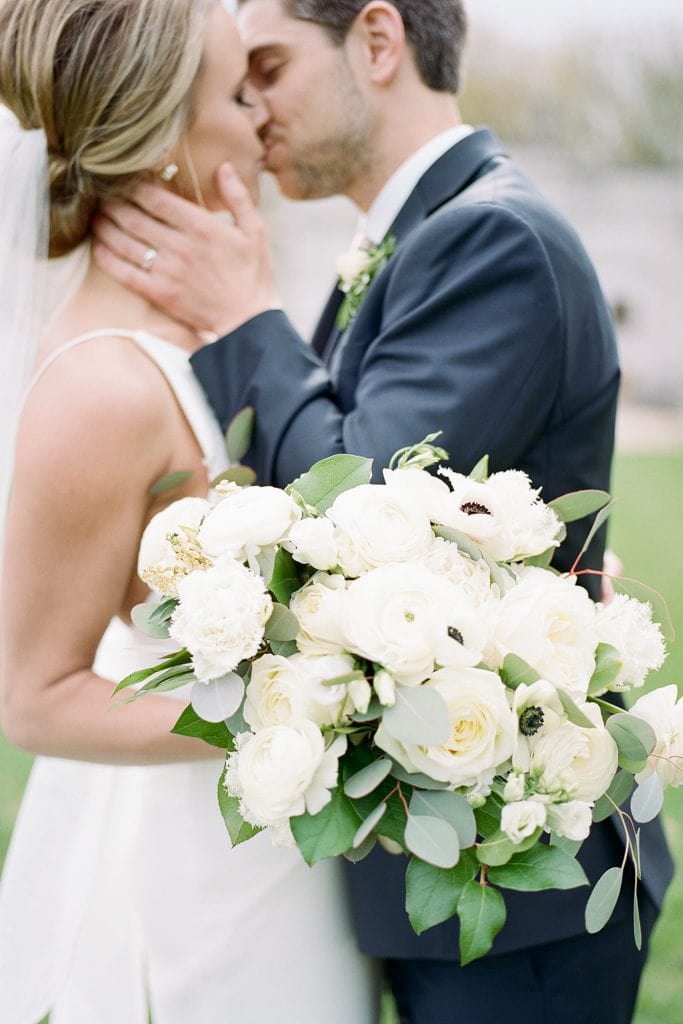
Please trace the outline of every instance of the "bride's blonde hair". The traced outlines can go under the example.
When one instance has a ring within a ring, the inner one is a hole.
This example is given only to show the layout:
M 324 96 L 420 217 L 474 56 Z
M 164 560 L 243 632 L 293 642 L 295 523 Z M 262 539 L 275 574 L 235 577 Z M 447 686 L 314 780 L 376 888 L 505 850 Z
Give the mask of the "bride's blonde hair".
M 213 0 L 0 0 L 0 100 L 15 114 L 24 129 L 43 128 L 47 139 L 51 194 L 50 225 L 50 256 L 68 254 L 88 235 L 90 217 L 101 200 L 118 196 L 144 172 L 162 165 L 179 139 L 190 117 L 192 89 L 201 65 L 206 13 Z

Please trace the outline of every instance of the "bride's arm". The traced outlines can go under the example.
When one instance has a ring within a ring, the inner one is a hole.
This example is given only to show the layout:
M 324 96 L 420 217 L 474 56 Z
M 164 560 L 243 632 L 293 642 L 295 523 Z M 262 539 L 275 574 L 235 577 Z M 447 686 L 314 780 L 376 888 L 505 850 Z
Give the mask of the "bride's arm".
M 133 705 L 111 705 L 112 683 L 94 674 L 92 667 L 96 649 L 110 619 L 126 605 L 135 568 L 139 538 L 150 510 L 149 487 L 170 468 L 172 438 L 177 435 L 177 413 L 159 381 L 158 370 L 119 344 L 99 341 L 88 353 L 62 357 L 35 388 L 26 407 L 19 438 L 12 500 L 8 515 L 2 588 L 2 723 L 9 741 L 34 753 L 109 763 L 138 764 L 213 758 L 218 753 L 203 742 L 169 734 L 183 706 L 177 701 L 153 695 Z

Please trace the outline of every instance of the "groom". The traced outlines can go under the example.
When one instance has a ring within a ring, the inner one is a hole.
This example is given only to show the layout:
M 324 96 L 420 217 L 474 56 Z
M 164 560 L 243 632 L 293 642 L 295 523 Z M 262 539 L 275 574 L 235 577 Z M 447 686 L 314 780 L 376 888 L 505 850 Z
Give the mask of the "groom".
M 276 303 L 262 224 L 241 184 L 227 168 L 220 183 L 235 225 L 144 185 L 135 197 L 148 216 L 123 204 L 112 208 L 97 257 L 103 267 L 184 321 L 221 337 L 194 356 L 193 366 L 224 426 L 247 403 L 256 407 L 256 430 L 248 458 L 262 483 L 286 484 L 321 457 L 344 451 L 373 456 L 378 474 L 393 451 L 440 429 L 454 469 L 466 473 L 488 452 L 493 470 L 517 467 L 529 474 L 547 501 L 570 490 L 608 487 L 619 374 L 611 320 L 592 267 L 576 235 L 506 155 L 491 132 L 462 125 L 455 101 L 466 24 L 461 0 L 244 0 L 239 22 L 250 53 L 251 82 L 261 91 L 270 115 L 263 131 L 269 169 L 290 198 L 314 198 L 343 192 L 362 210 L 360 259 L 386 260 L 357 302 L 334 290 L 309 348 Z M 508 921 L 487 958 L 463 969 L 458 966 L 457 924 L 448 923 L 415 937 L 403 909 L 405 860 L 377 851 L 347 872 L 361 949 L 385 960 L 403 1023 L 521 1022 L 626 1024 L 631 1018 L 645 953 L 635 951 L 627 886 L 610 925 L 598 936 L 587 936 L 582 919 L 587 891 L 510 894 Z M 643 829 L 641 907 L 647 941 L 672 871 L 659 826 Z M 597 827 L 579 856 L 592 882 L 622 858 L 623 845 L 612 821 Z M 132 243 L 118 229 L 174 256 L 145 274 L 126 260 Z M 568 569 L 587 529 L 585 522 L 572 526 L 560 568 Z M 601 568 L 603 537 L 597 537 L 582 565 Z

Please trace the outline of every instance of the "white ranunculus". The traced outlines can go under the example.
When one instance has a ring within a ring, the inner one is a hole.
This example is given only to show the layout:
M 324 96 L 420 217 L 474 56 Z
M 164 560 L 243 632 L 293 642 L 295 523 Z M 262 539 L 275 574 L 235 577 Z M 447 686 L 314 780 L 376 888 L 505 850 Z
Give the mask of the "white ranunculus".
M 187 497 L 173 503 L 153 517 L 143 533 L 140 544 L 137 570 L 140 577 L 152 589 L 163 596 L 176 598 L 178 581 L 196 569 L 209 568 L 210 562 L 197 546 L 196 533 L 202 521 L 211 511 L 213 507 L 205 498 Z
M 330 686 L 329 681 L 347 675 L 356 669 L 356 662 L 351 655 L 340 653 L 326 655 L 310 656 L 300 653 L 291 656 L 288 660 L 300 674 L 311 703 L 309 712 L 306 716 L 320 725 L 338 724 L 343 716 L 348 690 L 347 684 L 342 683 Z
M 243 816 L 255 825 L 278 826 L 291 817 L 307 812 L 317 814 L 331 799 L 330 791 L 337 785 L 339 759 L 346 748 L 346 737 L 338 737 L 327 751 L 321 730 L 311 721 L 303 719 L 288 725 L 276 725 L 265 728 L 254 734 L 242 734 L 238 740 L 238 750 L 230 757 L 227 780 L 229 791 L 240 798 Z
M 597 634 L 599 642 L 610 644 L 619 650 L 623 663 L 620 673 L 608 689 L 614 691 L 622 691 L 643 686 L 648 673 L 661 667 L 666 657 L 665 644 L 659 624 L 653 621 L 651 605 L 622 594 L 616 594 L 608 605 L 597 605 Z
M 199 540 L 203 549 L 215 558 L 227 554 L 242 561 L 248 549 L 255 550 L 271 546 L 284 540 L 290 528 L 301 517 L 301 511 L 291 497 L 282 490 L 272 487 L 253 486 L 229 491 L 203 522 L 199 532 Z
M 342 627 L 342 609 L 345 595 L 346 581 L 342 575 L 319 572 L 303 587 L 293 595 L 289 608 L 296 616 L 299 622 L 300 630 L 297 639 L 297 645 L 300 651 L 309 656 L 339 653 L 345 649 L 345 639 Z
M 342 623 L 347 649 L 384 667 L 403 685 L 417 685 L 433 672 L 436 652 L 449 644 L 457 647 L 457 641 L 449 639 L 447 616 L 454 592 L 447 583 L 417 563 L 403 563 L 384 566 L 367 573 L 349 585 L 343 604 Z
M 385 482 L 391 491 L 420 511 L 428 519 L 433 522 L 438 522 L 444 503 L 448 501 L 450 494 L 450 490 L 444 482 L 425 470 L 412 467 L 395 470 L 385 469 L 383 474 Z
M 497 620 L 494 627 L 495 668 L 501 666 L 507 654 L 514 653 L 523 659 L 537 671 L 541 677 L 567 692 L 576 701 L 585 700 L 589 682 L 595 667 L 595 652 L 597 643 L 595 606 L 584 589 L 576 584 L 576 578 L 559 577 L 543 569 L 529 567 L 519 570 L 517 584 L 504 595 L 497 607 Z
M 546 808 L 543 803 L 532 800 L 521 801 L 507 804 L 503 807 L 501 818 L 501 829 L 514 845 L 518 845 L 525 839 L 532 835 L 539 828 L 545 827 L 546 819 Z
M 478 482 L 445 468 L 439 472 L 449 480 L 452 492 L 441 513 L 440 524 L 459 530 L 470 538 L 497 561 L 506 561 L 544 553 L 548 548 L 559 545 L 557 536 L 563 526 L 554 511 L 540 500 L 539 491 L 534 489 L 526 473 L 514 470 L 492 474 L 486 482 Z
M 318 570 L 326 570 L 336 567 L 338 560 L 338 554 L 334 526 L 330 519 L 323 516 L 316 518 L 310 517 L 302 519 L 291 527 L 288 537 L 283 546 L 292 553 L 295 560 L 301 563 L 309 565 Z
M 375 737 L 375 743 L 410 772 L 421 772 L 436 780 L 449 783 L 453 787 L 488 787 L 497 771 L 513 754 L 518 722 L 508 703 L 505 688 L 496 673 L 474 668 L 444 669 L 438 671 L 424 685 L 434 688 L 443 698 L 447 706 L 452 729 L 449 739 L 442 745 L 430 747 L 403 744 L 391 736 L 381 723 Z
M 599 709 L 593 704 L 585 703 L 579 707 L 595 724 L 594 728 L 580 727 L 566 721 L 560 722 L 556 728 L 545 731 L 532 746 L 530 772 L 536 781 L 539 791 L 561 800 L 574 799 L 592 804 L 606 792 L 617 770 L 618 751 L 615 742 L 603 724 Z
M 339 564 L 347 576 L 356 577 L 382 565 L 413 560 L 426 553 L 434 539 L 429 519 L 404 496 L 384 485 L 362 485 L 344 492 L 337 497 L 327 514 L 336 527 Z
M 202 681 L 207 682 L 231 672 L 242 660 L 254 657 L 263 641 L 265 626 L 272 612 L 272 600 L 266 589 L 263 579 L 232 558 L 220 558 L 212 569 L 202 572 L 195 572 L 181 580 L 178 586 L 179 604 L 172 617 L 170 635 L 191 652 L 194 674 Z
M 665 787 L 675 787 L 683 785 L 683 698 L 679 699 L 676 685 L 672 684 L 655 690 L 640 697 L 630 709 L 630 713 L 648 723 L 655 733 L 657 740 L 656 745 L 648 760 L 648 764 L 644 770 L 635 776 L 638 783 L 645 781 L 654 772 L 658 775 Z
M 548 829 L 559 837 L 564 837 L 573 841 L 583 841 L 589 836 L 592 820 L 592 809 L 589 803 L 577 800 L 573 800 L 563 803 L 549 803 L 546 807 Z

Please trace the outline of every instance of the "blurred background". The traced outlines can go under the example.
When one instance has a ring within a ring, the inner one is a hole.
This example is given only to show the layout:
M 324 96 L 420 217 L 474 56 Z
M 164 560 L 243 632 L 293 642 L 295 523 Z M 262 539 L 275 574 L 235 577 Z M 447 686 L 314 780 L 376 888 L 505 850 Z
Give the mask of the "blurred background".
M 627 573 L 665 594 L 678 632 L 683 635 L 683 546 L 680 511 L 683 506 L 683 136 L 683 4 L 678 0 L 572 0 L 568 5 L 537 0 L 469 0 L 471 34 L 462 109 L 465 120 L 495 128 L 509 152 L 578 229 L 596 265 L 617 323 L 624 376 L 613 487 L 619 501 L 612 519 L 610 541 L 624 561 Z M 334 257 L 349 246 L 357 216 L 345 199 L 299 204 L 280 200 L 271 182 L 264 182 L 264 211 L 272 235 L 281 292 L 290 315 L 305 335 L 310 333 L 334 276 Z M 656 932 L 634 1024 L 680 1024 L 683 983 L 683 877 L 676 878 Z M 0 736 L 0 863 L 4 855 L 30 766 L 31 757 L 11 749 Z M 679 862 L 683 863 L 683 787 L 667 796 L 666 829 Z M 659 675 L 665 682 L 678 682 L 683 693 L 683 644 L 679 641 Z M 382 1024 L 395 1024 L 393 1007 L 387 997 Z

